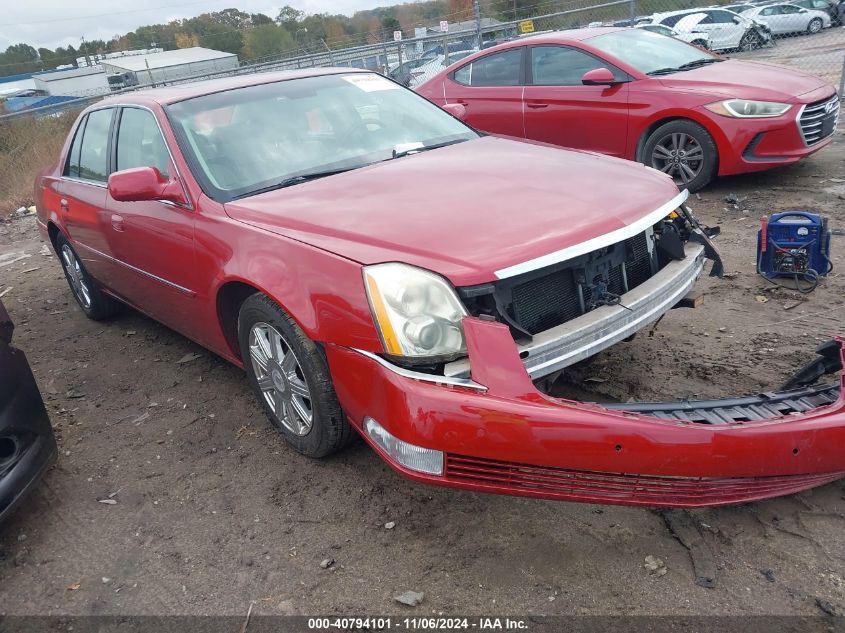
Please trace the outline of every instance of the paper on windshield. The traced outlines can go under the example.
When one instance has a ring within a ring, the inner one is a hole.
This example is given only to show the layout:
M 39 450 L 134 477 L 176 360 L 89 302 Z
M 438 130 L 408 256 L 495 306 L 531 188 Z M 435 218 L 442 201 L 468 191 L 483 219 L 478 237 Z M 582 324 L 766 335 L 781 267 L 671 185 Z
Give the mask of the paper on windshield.
M 377 74 L 363 73 L 359 74 L 344 75 L 342 78 L 351 84 L 366 92 L 372 92 L 389 90 L 400 89 L 399 85 Z

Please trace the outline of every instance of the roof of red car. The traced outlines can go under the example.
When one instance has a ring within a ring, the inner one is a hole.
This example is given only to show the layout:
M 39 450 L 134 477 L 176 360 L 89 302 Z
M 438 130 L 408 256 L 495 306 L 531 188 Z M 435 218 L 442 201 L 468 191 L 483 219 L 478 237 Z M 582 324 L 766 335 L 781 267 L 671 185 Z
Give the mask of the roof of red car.
M 591 28 L 583 28 L 557 31 L 528 36 L 509 42 L 509 44 L 519 44 L 528 42 L 532 43 L 541 42 L 557 42 L 561 40 L 567 40 L 582 41 L 596 36 L 613 32 L 625 30 L 630 27 L 595 27 Z
M 168 104 L 222 91 L 275 82 L 308 77 L 340 73 L 367 72 L 357 68 L 310 68 L 306 69 L 265 73 L 256 73 L 180 84 L 142 90 L 109 97 L 97 103 L 97 106 L 119 103 L 147 103 L 151 101 L 162 104 Z

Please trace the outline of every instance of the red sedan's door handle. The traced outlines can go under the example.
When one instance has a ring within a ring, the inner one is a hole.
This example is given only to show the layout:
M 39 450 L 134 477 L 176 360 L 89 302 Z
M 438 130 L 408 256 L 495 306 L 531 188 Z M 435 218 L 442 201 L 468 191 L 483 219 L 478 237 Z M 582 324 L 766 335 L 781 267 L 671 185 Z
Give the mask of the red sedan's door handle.
M 123 220 L 122 216 L 115 214 L 114 213 L 111 217 L 112 226 L 115 231 L 122 232 L 124 229 Z
M 529 108 L 534 109 L 542 109 L 548 107 L 549 103 L 528 103 L 525 105 Z
M 69 204 L 67 200 L 63 198 L 60 201 L 60 209 L 65 212 L 68 212 L 69 208 Z

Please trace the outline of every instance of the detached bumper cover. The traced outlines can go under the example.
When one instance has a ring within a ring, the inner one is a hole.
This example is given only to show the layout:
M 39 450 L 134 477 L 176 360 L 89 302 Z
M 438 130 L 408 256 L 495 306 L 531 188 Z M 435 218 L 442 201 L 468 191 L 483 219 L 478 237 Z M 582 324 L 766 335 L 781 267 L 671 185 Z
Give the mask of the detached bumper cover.
M 472 377 L 463 384 L 437 384 L 432 377 L 416 378 L 393 371 L 389 366 L 357 351 L 330 345 L 326 349 L 337 394 L 352 423 L 360 430 L 364 417 L 370 416 L 400 440 L 444 453 L 444 475 L 427 475 L 402 468 L 374 446 L 395 470 L 417 481 L 474 490 L 572 501 L 657 506 L 692 507 L 744 502 L 787 494 L 845 477 L 845 400 L 840 393 L 833 404 L 764 420 L 702 424 L 553 398 L 535 389 L 506 326 L 469 317 L 464 320 Z
M 8 344 L 11 337 L 11 324 L 3 307 L 0 303 L 0 521 L 6 518 L 26 495 L 54 460 L 57 452 L 56 443 L 46 410 L 25 356 L 22 352 Z

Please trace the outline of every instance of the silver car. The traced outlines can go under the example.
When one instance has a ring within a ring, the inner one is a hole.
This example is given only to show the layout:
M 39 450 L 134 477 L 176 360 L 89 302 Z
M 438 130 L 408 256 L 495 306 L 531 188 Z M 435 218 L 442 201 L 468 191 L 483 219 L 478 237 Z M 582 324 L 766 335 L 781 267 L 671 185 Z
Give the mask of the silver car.
M 756 7 L 743 13 L 744 16 L 766 24 L 773 34 L 785 34 L 806 32 L 813 34 L 831 26 L 831 18 L 827 12 L 814 9 L 803 8 L 789 3 L 781 3 Z

